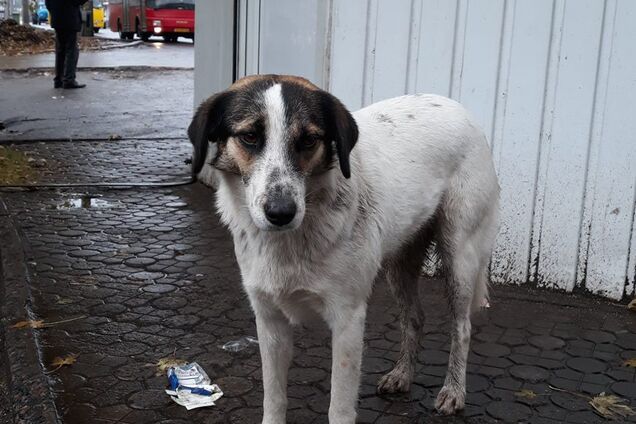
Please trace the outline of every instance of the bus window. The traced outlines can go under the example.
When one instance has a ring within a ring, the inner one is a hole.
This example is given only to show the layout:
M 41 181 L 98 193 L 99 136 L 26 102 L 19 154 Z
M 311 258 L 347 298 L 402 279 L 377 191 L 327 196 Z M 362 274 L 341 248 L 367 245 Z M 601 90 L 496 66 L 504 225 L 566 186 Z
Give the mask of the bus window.
M 157 9 L 173 9 L 190 10 L 194 10 L 195 6 L 195 0 L 147 0 L 146 4 L 148 8 Z

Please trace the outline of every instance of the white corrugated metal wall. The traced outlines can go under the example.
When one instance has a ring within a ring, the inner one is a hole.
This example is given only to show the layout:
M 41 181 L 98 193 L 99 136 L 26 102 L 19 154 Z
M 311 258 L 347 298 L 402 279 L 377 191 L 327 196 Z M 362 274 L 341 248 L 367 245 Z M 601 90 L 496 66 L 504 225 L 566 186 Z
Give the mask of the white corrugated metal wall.
M 339 96 L 353 110 L 378 100 L 407 93 L 429 92 L 447 95 L 460 101 L 472 111 L 490 138 L 502 188 L 502 227 L 492 266 L 492 279 L 499 282 L 528 283 L 569 290 L 579 287 L 615 299 L 634 293 L 636 265 L 635 203 L 636 191 L 636 1 L 632 0 L 258 0 L 238 0 L 238 75 L 257 73 L 283 73 L 303 75 Z M 198 75 L 212 71 L 197 69 Z

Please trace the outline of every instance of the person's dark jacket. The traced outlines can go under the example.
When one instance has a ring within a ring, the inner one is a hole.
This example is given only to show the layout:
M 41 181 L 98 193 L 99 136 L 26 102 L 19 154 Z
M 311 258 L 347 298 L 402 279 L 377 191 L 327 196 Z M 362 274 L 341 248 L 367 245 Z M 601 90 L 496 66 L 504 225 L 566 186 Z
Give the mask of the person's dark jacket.
M 80 7 L 89 0 L 45 0 L 46 8 L 49 10 L 51 19 L 51 25 L 54 29 L 62 31 L 70 31 L 79 32 L 81 29 L 82 21 Z

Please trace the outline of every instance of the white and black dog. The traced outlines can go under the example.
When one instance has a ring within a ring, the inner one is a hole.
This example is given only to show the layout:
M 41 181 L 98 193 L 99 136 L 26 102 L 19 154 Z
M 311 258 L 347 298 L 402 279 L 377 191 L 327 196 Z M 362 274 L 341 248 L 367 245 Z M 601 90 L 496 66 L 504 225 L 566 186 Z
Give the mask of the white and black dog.
M 393 369 L 379 381 L 378 392 L 408 391 L 413 378 L 418 343 L 424 316 L 418 296 L 418 280 L 427 249 L 435 241 L 446 278 L 452 320 L 450 361 L 445 382 L 434 405 L 440 413 L 451 414 L 464 407 L 467 358 L 471 333 L 471 314 L 487 297 L 487 270 L 498 226 L 499 186 L 486 137 L 464 108 L 453 100 L 434 95 L 409 95 L 382 101 L 350 114 L 339 100 L 301 77 L 264 75 L 245 77 L 201 104 L 187 132 L 194 146 L 193 171 L 196 176 L 208 162 L 217 181 L 217 206 L 223 221 L 231 231 L 245 289 L 255 314 L 262 361 L 264 392 L 264 424 L 278 424 L 286 422 L 288 369 L 293 353 L 292 326 L 320 317 L 332 330 L 332 366 L 329 423 L 355 423 L 367 303 L 375 280 L 384 275 L 399 305 L 402 338 L 400 355 Z

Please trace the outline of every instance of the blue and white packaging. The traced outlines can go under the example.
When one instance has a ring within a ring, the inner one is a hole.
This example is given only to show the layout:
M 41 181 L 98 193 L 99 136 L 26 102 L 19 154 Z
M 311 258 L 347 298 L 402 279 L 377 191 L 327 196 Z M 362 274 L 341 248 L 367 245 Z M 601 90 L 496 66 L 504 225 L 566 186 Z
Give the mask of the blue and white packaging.
M 202 407 L 215 405 L 215 401 L 222 397 L 223 393 L 218 385 L 212 384 L 209 377 L 200 365 L 195 362 L 169 368 L 167 372 L 169 387 L 166 391 L 173 401 L 185 407 L 189 410 Z

